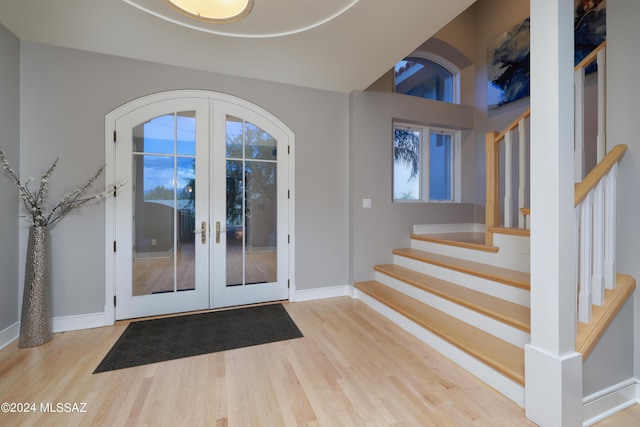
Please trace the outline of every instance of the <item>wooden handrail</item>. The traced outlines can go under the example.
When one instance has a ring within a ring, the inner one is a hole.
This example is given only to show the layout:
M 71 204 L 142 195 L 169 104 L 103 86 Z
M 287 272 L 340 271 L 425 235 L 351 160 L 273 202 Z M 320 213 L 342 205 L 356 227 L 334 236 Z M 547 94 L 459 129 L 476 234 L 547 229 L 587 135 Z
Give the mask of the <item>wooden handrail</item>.
M 515 120 L 504 130 L 496 136 L 494 141 L 495 143 L 499 143 L 502 139 L 504 139 L 506 134 L 511 131 L 515 129 L 519 126 L 520 121 L 530 116 L 531 112 L 529 107 L 524 113 L 523 113 Z
M 587 176 L 580 182 L 575 184 L 574 207 L 578 205 L 581 201 L 585 199 L 587 195 L 621 158 L 624 154 L 627 148 L 626 144 L 621 144 L 614 147 L 605 157 L 601 162 L 597 164 Z

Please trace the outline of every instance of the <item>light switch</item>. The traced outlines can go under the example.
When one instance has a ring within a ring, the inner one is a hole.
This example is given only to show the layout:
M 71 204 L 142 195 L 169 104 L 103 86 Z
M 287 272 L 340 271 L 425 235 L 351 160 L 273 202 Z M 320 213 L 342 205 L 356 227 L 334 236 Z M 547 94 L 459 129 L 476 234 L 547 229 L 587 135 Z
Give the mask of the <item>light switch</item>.
M 371 208 L 372 206 L 372 200 L 370 199 L 363 199 L 363 208 Z

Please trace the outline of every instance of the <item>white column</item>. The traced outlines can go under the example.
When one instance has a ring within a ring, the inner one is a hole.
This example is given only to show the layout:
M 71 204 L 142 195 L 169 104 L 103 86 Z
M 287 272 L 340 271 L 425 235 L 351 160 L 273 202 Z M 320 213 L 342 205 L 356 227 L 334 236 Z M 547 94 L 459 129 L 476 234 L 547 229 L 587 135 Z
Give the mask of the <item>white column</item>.
M 575 223 L 573 177 L 574 152 L 573 35 L 573 0 L 537 0 L 531 2 L 531 183 L 531 321 L 531 343 L 525 347 L 525 408 L 527 417 L 541 426 L 571 427 L 582 425 L 582 356 L 574 350 L 577 316 L 575 265 L 577 261 L 574 245 Z

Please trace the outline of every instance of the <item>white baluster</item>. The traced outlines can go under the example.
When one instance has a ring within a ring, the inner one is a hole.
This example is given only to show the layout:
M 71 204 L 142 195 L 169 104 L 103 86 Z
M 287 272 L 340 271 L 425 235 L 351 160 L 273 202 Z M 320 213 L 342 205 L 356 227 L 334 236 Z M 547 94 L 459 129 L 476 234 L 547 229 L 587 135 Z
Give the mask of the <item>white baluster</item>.
M 505 191 L 504 200 L 504 227 L 509 228 L 513 227 L 512 214 L 513 207 L 512 204 L 512 167 L 513 163 L 512 146 L 512 131 L 508 131 L 505 136 L 505 180 L 504 193 Z
M 526 190 L 528 173 L 527 166 L 527 134 L 526 130 L 527 118 L 523 118 L 518 124 L 519 138 L 519 180 L 518 203 L 518 209 L 519 215 L 518 224 L 518 228 L 522 229 L 526 228 L 526 219 L 524 214 L 520 210 L 525 207 L 526 200 Z
M 579 298 L 579 321 L 586 323 L 590 321 L 592 313 L 591 276 L 591 245 L 592 241 L 591 237 L 592 225 L 592 195 L 591 191 L 585 198 L 580 205 L 580 248 L 579 257 L 580 261 Z
M 584 177 L 584 82 L 585 78 L 584 73 L 584 69 L 580 67 L 575 73 L 575 79 L 574 100 L 575 104 L 574 111 L 575 118 L 574 119 L 575 132 L 574 139 L 574 182 L 581 182 Z
M 593 226 L 592 249 L 593 258 L 592 259 L 592 300 L 593 304 L 600 306 L 604 304 L 605 300 L 605 292 L 603 276 L 604 252 L 604 223 L 605 219 L 604 208 L 604 180 L 600 180 L 596 187 L 592 190 L 593 194 Z
M 581 263 L 580 250 L 580 228 L 581 208 L 581 204 L 580 204 L 574 208 L 575 217 L 574 234 L 574 253 L 577 254 L 574 273 L 575 273 L 574 278 L 575 279 L 574 286 L 574 292 L 577 297 L 578 301 L 578 319 L 580 322 L 580 315 L 579 317 L 580 307 L 580 296 L 579 292 L 580 286 L 580 267 Z M 578 330 L 578 322 L 576 322 L 576 335 Z
M 605 250 L 604 277 L 605 287 L 608 289 L 613 289 L 616 282 L 616 257 L 615 253 L 616 243 L 616 193 L 617 171 L 618 165 L 615 164 L 604 179 L 606 180 L 605 187 L 605 228 L 604 232 L 605 240 Z
M 598 164 L 606 155 L 606 47 L 598 52 L 597 56 L 598 74 L 598 121 L 597 144 L 597 160 Z

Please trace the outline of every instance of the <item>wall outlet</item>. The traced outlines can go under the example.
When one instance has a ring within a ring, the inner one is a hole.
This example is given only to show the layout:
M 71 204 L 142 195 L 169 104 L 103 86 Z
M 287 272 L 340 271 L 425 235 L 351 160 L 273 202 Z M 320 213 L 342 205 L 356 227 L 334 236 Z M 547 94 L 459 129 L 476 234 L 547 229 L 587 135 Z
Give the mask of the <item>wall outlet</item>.
M 157 240 L 155 239 L 151 239 L 151 246 L 156 246 L 157 244 Z
M 372 200 L 370 199 L 363 199 L 363 208 L 371 208 L 372 206 Z

